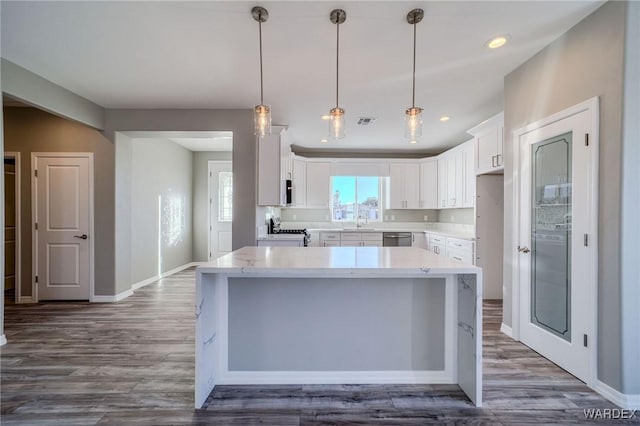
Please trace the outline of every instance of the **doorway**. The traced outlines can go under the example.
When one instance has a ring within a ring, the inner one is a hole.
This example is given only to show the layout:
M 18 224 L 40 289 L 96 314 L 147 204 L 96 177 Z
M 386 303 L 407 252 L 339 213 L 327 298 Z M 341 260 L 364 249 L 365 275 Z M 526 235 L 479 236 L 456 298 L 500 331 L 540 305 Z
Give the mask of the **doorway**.
M 519 230 L 514 246 L 518 247 L 514 260 L 517 271 L 514 277 L 514 312 L 519 311 L 514 317 L 519 317 L 519 340 L 587 384 L 595 381 L 596 355 L 597 275 L 598 125 L 598 101 L 594 99 L 542 120 L 515 132 L 515 139 L 519 181 L 517 187 Z
M 21 269 L 21 265 L 20 216 L 21 212 L 20 205 L 20 153 L 16 152 L 5 152 L 4 157 L 4 201 L 5 205 L 4 212 L 5 223 L 4 236 L 4 278 L 5 282 L 4 289 L 5 299 L 8 298 L 16 303 L 20 303 Z
M 209 186 L 209 212 L 208 216 L 209 220 L 209 253 L 208 260 L 210 261 L 232 251 L 232 223 L 233 213 L 232 209 L 233 191 L 233 184 L 232 163 L 229 161 L 209 161 L 208 166 Z
M 33 239 L 34 291 L 35 300 L 93 300 L 93 153 L 32 153 L 32 162 L 33 177 L 32 184 L 32 213 L 34 229 Z

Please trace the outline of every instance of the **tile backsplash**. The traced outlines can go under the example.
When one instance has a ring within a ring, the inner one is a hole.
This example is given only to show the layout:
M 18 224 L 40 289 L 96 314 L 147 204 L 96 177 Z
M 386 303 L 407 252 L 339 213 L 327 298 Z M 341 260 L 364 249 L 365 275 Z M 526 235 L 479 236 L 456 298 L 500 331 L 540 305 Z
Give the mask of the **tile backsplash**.
M 383 216 L 383 222 L 434 222 L 438 221 L 438 210 L 384 210 Z M 331 213 L 330 209 L 293 209 L 283 208 L 281 211 L 281 220 L 284 222 L 331 222 Z

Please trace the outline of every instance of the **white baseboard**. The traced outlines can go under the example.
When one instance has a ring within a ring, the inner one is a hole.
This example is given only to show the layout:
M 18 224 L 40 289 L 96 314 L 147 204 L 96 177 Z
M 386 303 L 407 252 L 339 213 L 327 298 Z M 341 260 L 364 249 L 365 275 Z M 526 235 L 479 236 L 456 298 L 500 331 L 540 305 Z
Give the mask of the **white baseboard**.
M 115 295 L 114 296 L 94 295 L 92 301 L 94 303 L 113 303 L 118 302 L 132 295 L 134 290 L 129 289 Z
M 500 329 L 501 332 L 511 338 L 513 338 L 513 335 L 512 328 L 503 323 L 502 322 Z
M 3 334 L 4 335 L 0 335 L 0 346 L 2 346 L 6 344 L 7 344 L 7 340 L 5 335 Z
M 18 302 L 18 304 L 27 304 L 34 303 L 33 301 L 33 297 L 31 296 L 20 296 Z
M 131 289 L 126 290 L 114 296 L 99 296 L 95 295 L 91 301 L 95 303 L 112 303 L 120 301 L 132 295 L 134 291 L 159 280 L 193 266 L 198 266 L 204 264 L 204 262 L 192 262 L 180 266 L 165 272 L 160 275 L 155 276 L 136 283 L 132 284 Z
M 132 284 L 132 289 L 136 290 L 150 284 L 155 282 L 161 279 L 174 274 L 190 267 L 198 266 L 206 263 L 204 262 L 191 262 L 172 269 L 168 271 L 164 272 L 160 275 L 157 275 L 139 282 Z
M 624 394 L 614 389 L 608 385 L 596 379 L 595 385 L 593 389 L 598 393 L 619 407 L 624 409 L 635 410 L 640 410 L 640 394 Z
M 277 371 L 227 371 L 222 374 L 216 384 L 337 384 L 450 384 L 456 383 L 455 379 L 449 374 L 441 370 L 432 371 L 293 371 L 289 372 Z

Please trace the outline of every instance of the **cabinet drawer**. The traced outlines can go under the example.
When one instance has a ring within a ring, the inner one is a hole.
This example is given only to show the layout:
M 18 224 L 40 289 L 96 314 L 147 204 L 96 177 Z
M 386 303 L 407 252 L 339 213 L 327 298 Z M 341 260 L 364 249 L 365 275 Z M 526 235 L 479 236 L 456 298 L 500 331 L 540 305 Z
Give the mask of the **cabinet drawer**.
M 345 232 L 341 233 L 341 240 L 344 241 L 360 241 L 361 239 L 361 233 L 355 232 Z
M 463 250 L 457 250 L 449 248 L 448 250 L 447 248 L 447 257 L 451 258 L 452 259 L 460 261 L 464 263 L 473 264 L 472 256 L 472 252 L 471 251 Z
M 360 244 L 365 247 L 382 247 L 382 241 L 364 241 Z
M 362 239 L 361 237 L 362 241 L 378 242 L 382 242 L 383 238 L 383 237 L 382 233 L 372 232 L 361 233 Z
M 321 232 L 320 235 L 320 239 L 321 241 L 328 240 L 335 240 L 339 241 L 340 239 L 340 232 Z
M 345 247 L 357 247 L 361 246 L 361 242 L 359 241 L 345 241 L 343 240 L 340 244 L 340 246 Z
M 428 234 L 429 238 L 429 243 L 432 244 L 441 245 L 445 245 L 446 239 L 446 237 L 441 235 L 433 234 Z
M 336 241 L 327 240 L 323 241 L 322 240 L 321 246 L 328 247 L 339 247 L 340 245 L 340 241 Z
M 473 243 L 472 241 L 454 238 L 448 237 L 447 240 L 447 247 L 452 249 L 472 251 L 473 249 Z

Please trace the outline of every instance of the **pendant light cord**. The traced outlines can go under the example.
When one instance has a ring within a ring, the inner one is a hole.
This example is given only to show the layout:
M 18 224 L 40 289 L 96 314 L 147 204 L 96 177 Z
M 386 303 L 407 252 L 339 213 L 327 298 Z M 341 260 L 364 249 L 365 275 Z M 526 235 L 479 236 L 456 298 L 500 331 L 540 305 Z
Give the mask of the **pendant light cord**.
M 336 108 L 339 108 L 339 27 L 339 23 L 340 22 L 336 23 L 337 30 L 337 34 L 336 63 Z
M 260 12 L 258 21 L 259 23 L 259 40 L 260 62 L 260 104 L 262 105 L 264 104 L 263 99 L 263 67 L 262 44 L 262 32 L 261 28 L 262 22 L 262 15 Z
M 416 23 L 414 18 L 413 29 L 414 29 L 413 52 L 413 78 L 412 99 L 412 108 L 415 108 L 415 86 L 416 64 Z

